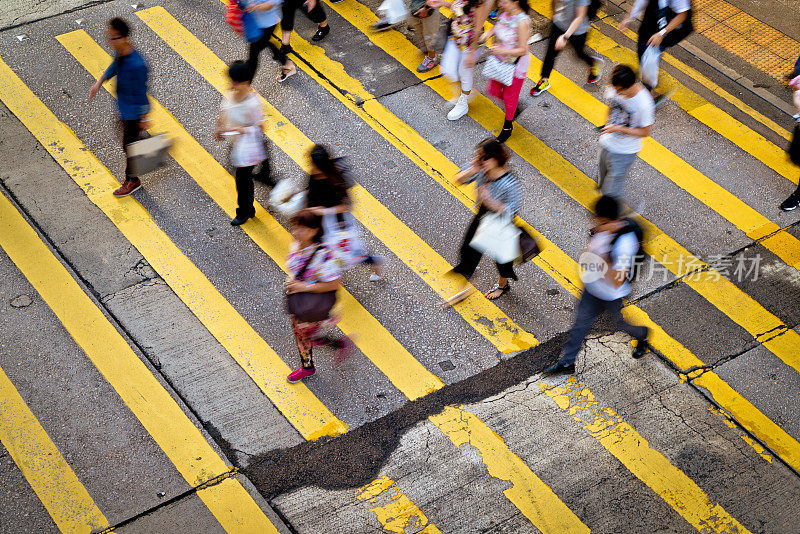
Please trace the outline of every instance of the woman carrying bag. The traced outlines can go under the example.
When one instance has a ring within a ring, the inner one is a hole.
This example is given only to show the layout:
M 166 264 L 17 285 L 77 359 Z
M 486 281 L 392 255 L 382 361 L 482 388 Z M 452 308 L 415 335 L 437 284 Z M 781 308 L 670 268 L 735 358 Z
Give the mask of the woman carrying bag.
M 494 27 L 481 38 L 482 43 L 494 36 L 496 41 L 490 47 L 491 55 L 487 58 L 483 72 L 488 79 L 487 94 L 503 102 L 505 113 L 505 121 L 497 140 L 504 143 L 512 133 L 513 122 L 517 113 L 520 94 L 530 63 L 530 53 L 528 47 L 531 25 L 531 20 L 527 14 L 528 8 L 527 0 L 498 0 L 501 12 Z
M 323 242 L 322 219 L 305 209 L 292 220 L 292 235 L 295 240 L 290 246 L 290 251 L 287 260 L 287 268 L 290 274 L 286 284 L 286 308 L 291 318 L 291 322 L 300 357 L 301 366 L 287 376 L 289 383 L 295 383 L 316 373 L 312 353 L 313 346 L 331 345 L 337 349 L 336 361 L 340 362 L 345 359 L 351 350 L 352 344 L 346 336 L 335 338 L 326 337 L 325 333 L 338 323 L 339 317 L 332 312 L 336 299 L 335 293 L 340 285 L 341 274 L 333 251 L 326 247 Z
M 469 168 L 458 173 L 454 180 L 460 184 L 476 183 L 478 200 L 477 205 L 478 211 L 467 229 L 460 250 L 460 263 L 450 272 L 463 278 L 464 288 L 448 299 L 448 303 L 454 304 L 468 297 L 471 290 L 467 286 L 469 278 L 473 275 L 483 254 L 475 248 L 478 237 L 482 243 L 492 242 L 493 254 L 498 253 L 504 255 L 503 260 L 496 263 L 499 274 L 498 282 L 483 295 L 492 301 L 505 294 L 510 289 L 509 280 L 518 280 L 513 268 L 514 259 L 519 255 L 519 231 L 511 221 L 521 208 L 521 188 L 516 178 L 506 165 L 510 156 L 505 146 L 494 138 L 488 138 L 477 146 L 473 161 Z M 477 235 L 488 231 L 486 223 L 490 221 L 498 222 L 494 227 L 500 233 L 493 235 Z M 488 247 L 480 246 L 484 251 L 489 252 Z M 487 216 L 492 218 L 485 221 Z M 479 226 L 484 227 L 482 232 Z
M 336 253 L 338 259 L 345 270 L 362 263 L 368 265 L 372 270 L 370 281 L 382 280 L 382 258 L 369 254 L 355 229 L 355 223 L 351 214 L 352 203 L 347 190 L 354 184 L 348 175 L 346 166 L 341 158 L 334 159 L 323 145 L 315 145 L 310 152 L 311 166 L 306 195 L 306 206 L 310 212 L 323 217 L 323 225 L 326 235 L 326 245 Z

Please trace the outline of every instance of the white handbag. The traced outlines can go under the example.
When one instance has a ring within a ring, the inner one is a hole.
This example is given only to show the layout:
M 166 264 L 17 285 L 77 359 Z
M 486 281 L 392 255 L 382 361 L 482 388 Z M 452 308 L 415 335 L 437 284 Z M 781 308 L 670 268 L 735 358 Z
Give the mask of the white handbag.
M 496 55 L 490 55 L 484 63 L 483 74 L 486 77 L 497 81 L 506 86 L 511 86 L 514 80 L 514 76 L 517 66 L 517 62 L 511 63 L 502 62 Z
M 648 46 L 642 56 L 640 64 L 641 76 L 642 82 L 649 87 L 656 87 L 658 83 L 659 67 L 660 59 L 662 52 L 660 46 Z
M 164 134 L 159 134 L 130 143 L 126 147 L 129 168 L 128 171 L 132 176 L 140 176 L 157 169 L 165 165 L 167 156 L 173 142 Z
M 520 256 L 519 234 L 520 230 L 513 224 L 510 217 L 503 214 L 493 213 L 488 213 L 483 216 L 469 245 L 472 248 L 502 264 L 512 262 Z
M 289 179 L 283 179 L 274 186 L 270 193 L 270 205 L 287 218 L 293 217 L 305 206 L 306 198 L 306 192 L 302 191 L 298 192 L 296 188 Z

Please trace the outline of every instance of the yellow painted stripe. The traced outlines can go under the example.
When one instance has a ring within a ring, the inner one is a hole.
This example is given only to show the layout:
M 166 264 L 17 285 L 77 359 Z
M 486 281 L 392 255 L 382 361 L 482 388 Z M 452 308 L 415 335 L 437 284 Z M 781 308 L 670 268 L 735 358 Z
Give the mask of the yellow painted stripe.
M 800 443 L 769 419 L 714 373 L 707 370 L 701 377 L 703 384 L 718 403 L 727 410 L 751 432 L 775 451 L 781 451 L 782 457 L 796 469 L 800 467 Z M 411 129 L 377 103 L 367 99 L 362 108 L 375 117 L 380 117 L 379 122 L 394 132 L 407 144 L 413 147 L 413 151 L 425 165 L 426 172 L 466 205 L 471 207 L 474 200 L 474 191 L 456 187 L 447 177 L 453 177 L 457 167 Z M 357 2 L 330 4 L 332 8 L 366 34 L 373 43 L 396 58 L 411 71 L 415 72 L 415 50 L 405 37 L 394 31 L 375 33 L 368 30 L 377 19 L 371 11 Z M 629 306 L 625 308 L 625 315 L 634 322 L 648 326 L 651 330 L 651 343 L 678 367 L 685 369 L 705 364 L 681 344 L 670 336 L 642 310 L 635 306 Z M 582 286 L 579 280 L 576 262 L 543 236 L 533 231 L 544 245 L 542 253 L 534 261 L 555 280 L 574 296 L 578 296 Z M 348 90 L 358 90 L 355 85 Z M 534 230 L 526 224 L 529 231 Z
M 545 527 L 552 522 L 569 525 L 572 531 L 586 531 L 586 527 L 520 459 L 492 432 L 479 419 L 465 416 L 459 418 L 470 423 L 467 427 L 450 424 L 436 425 L 453 440 L 459 439 L 463 432 L 486 430 L 475 435 L 473 444 L 484 452 L 483 460 L 490 474 L 502 480 L 512 481 L 513 487 L 505 492 L 513 504 L 528 518 Z M 428 384 L 435 389 L 441 388 L 441 382 L 422 366 L 401 346 L 395 351 L 374 352 L 377 343 L 387 345 L 396 343 L 388 332 L 376 328 L 371 343 L 359 346 L 404 394 L 412 399 L 411 395 L 423 396 L 422 386 Z M 215 87 L 224 87 L 224 66 L 218 58 L 167 13 L 158 7 L 141 13 L 154 30 L 172 46 Z M 301 158 L 306 152 L 308 141 L 300 142 L 300 133 L 274 108 L 265 103 L 270 124 L 279 119 L 279 130 L 272 134 L 272 139 L 301 165 L 306 165 Z M 398 367 L 409 369 L 411 378 L 416 382 L 396 382 L 395 375 Z M 375 321 L 366 311 L 360 316 L 345 311 L 344 318 Z M 308 45 L 295 36 L 295 47 Z M 355 321 L 353 327 L 363 332 L 363 325 Z M 160 22 L 168 23 L 163 34 Z M 159 18 L 154 20 L 149 17 L 154 12 Z M 452 408 L 457 415 L 461 411 Z M 299 150 L 293 147 L 304 147 Z
M 141 423 L 188 483 L 194 488 L 232 469 L 207 442 L 202 434 L 132 350 L 113 326 L 19 214 L 14 219 L 9 201 L 0 195 L 0 215 L 1 221 L 0 244 L 30 283 L 52 310 L 72 337 Z M 27 106 L 26 125 L 39 135 L 50 129 L 51 134 L 38 136 L 40 141 L 56 159 L 76 158 L 86 150 L 73 151 L 71 147 L 77 142 L 61 123 L 34 97 L 4 63 L 0 60 L 0 97 L 13 112 L 21 111 L 20 106 Z M 213 486 L 214 491 L 197 493 L 227 532 L 278 532 L 246 490 L 237 483 Z M 63 472 L 62 474 L 63 487 L 49 489 L 48 501 L 81 493 Z M 87 509 L 92 521 L 100 521 L 102 516 Z M 99 173 L 104 171 L 94 164 L 87 170 Z M 80 498 L 85 508 L 91 500 L 85 495 Z M 30 117 L 37 117 L 39 125 L 27 121 Z M 88 163 L 88 159 L 76 160 L 74 164 Z M 44 449 L 35 451 L 36 456 L 48 452 Z M 9 388 L 3 387 L 4 398 Z
M 138 250 L 269 398 L 306 439 L 315 439 L 324 435 L 335 435 L 346 431 L 346 425 L 335 417 L 304 384 L 288 384 L 285 377 L 291 370 L 275 352 L 224 298 L 201 272 L 178 249 L 160 229 L 140 204 L 131 198 L 117 199 L 109 194 L 116 184 L 108 172 L 93 157 L 85 156 L 98 171 L 92 176 L 95 187 L 86 187 L 86 180 L 76 180 L 87 192 L 91 199 L 103 209 Z M 82 29 L 56 37 L 60 43 L 94 75 L 98 78 L 111 59 Z M 192 153 L 189 149 L 191 136 L 171 131 L 176 138 L 174 157 L 189 158 Z M 160 129 L 169 117 L 163 109 L 154 128 Z M 112 81 L 104 85 L 109 91 L 113 91 Z M 79 171 L 85 176 L 88 172 L 85 167 Z M 73 136 L 72 144 L 79 143 Z
M 785 147 L 776 145 L 765 137 L 749 128 L 682 84 L 663 70 L 659 75 L 664 86 L 675 88 L 672 99 L 691 116 L 739 147 L 785 178 L 797 184 L 800 177 L 800 171 L 786 158 Z M 665 61 L 713 92 L 744 113 L 756 120 L 787 140 L 791 138 L 790 132 L 729 93 L 695 69 L 675 58 L 666 52 L 662 57 Z M 624 47 L 615 41 L 598 31 L 591 31 L 587 44 L 613 61 L 621 63 L 637 64 L 638 60 L 634 51 Z M 549 0 L 532 0 L 531 7 L 544 16 L 550 16 L 551 11 Z M 611 17 L 604 17 L 602 21 L 619 30 L 618 23 Z M 635 42 L 636 34 L 629 29 L 623 33 Z
M 37 495 L 60 531 L 66 533 L 89 533 L 107 528 L 109 523 L 31 411 L 3 370 L 0 368 L 0 441 Z M 0 194 L 0 244 L 5 248 L 4 242 L 17 235 L 17 230 L 27 225 L 6 198 Z
M 572 376 L 565 387 L 551 386 L 543 382 L 539 386 L 561 409 L 566 411 L 577 421 L 584 424 L 584 428 L 631 471 L 674 508 L 681 511 L 681 515 L 693 526 L 702 533 L 707 531 L 733 533 L 750 532 L 724 510 L 721 505 L 713 503 L 702 489 L 679 469 L 673 466 L 664 455 L 650 447 L 647 440 L 626 423 L 610 408 L 599 405 L 593 394 Z
M 403 534 L 410 531 L 429 534 L 441 534 L 440 530 L 432 523 L 428 519 L 418 506 L 403 493 L 394 481 L 385 476 L 383 476 L 357 490 L 357 498 L 375 506 L 370 509 L 375 515 L 385 531 Z
M 515 132 L 506 144 L 574 199 L 589 209 L 597 196 L 595 182 L 532 134 L 518 124 Z M 787 329 L 786 325 L 752 298 L 728 280 L 709 275 L 698 278 L 683 278 L 682 282 L 687 284 L 732 320 L 750 333 L 756 340 L 764 332 Z M 369 25 L 378 18 L 360 3 L 331 4 L 332 8 L 366 33 L 371 41 L 394 56 L 399 62 L 415 73 L 415 47 L 400 34 L 392 30 L 378 33 L 368 32 Z M 638 216 L 648 238 L 645 248 L 649 254 L 676 275 L 683 275 L 682 266 L 690 264 L 699 268 L 706 265 L 648 220 Z M 800 372 L 800 335 L 790 329 L 784 334 L 765 343 L 766 347 L 788 365 Z M 487 98 L 478 94 L 470 107 L 470 116 L 485 128 L 490 129 L 502 123 L 503 112 Z M 424 83 L 446 99 L 450 94 L 450 83 L 440 77 Z M 368 111 L 372 111 L 381 106 L 376 103 Z M 578 94 L 575 98 L 585 98 Z

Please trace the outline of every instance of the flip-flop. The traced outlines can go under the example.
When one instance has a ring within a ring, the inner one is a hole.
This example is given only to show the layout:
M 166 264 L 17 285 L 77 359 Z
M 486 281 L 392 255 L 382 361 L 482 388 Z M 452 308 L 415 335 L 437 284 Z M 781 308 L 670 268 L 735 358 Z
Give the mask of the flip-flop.
M 290 71 L 286 71 L 282 68 L 281 72 L 276 79 L 277 82 L 281 83 L 285 81 L 290 77 L 296 74 L 297 72 L 297 68 L 295 67 Z
M 483 294 L 488 300 L 495 300 L 501 297 L 510 290 L 510 284 L 508 283 L 504 286 L 501 287 L 497 282 L 493 287 Z M 489 295 L 497 290 L 501 290 L 500 294 L 494 297 L 490 297 Z

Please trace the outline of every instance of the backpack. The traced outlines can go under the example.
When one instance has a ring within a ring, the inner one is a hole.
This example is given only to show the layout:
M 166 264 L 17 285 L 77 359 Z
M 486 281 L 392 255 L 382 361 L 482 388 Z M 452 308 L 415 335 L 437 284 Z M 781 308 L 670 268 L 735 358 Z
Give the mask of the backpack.
M 597 17 L 597 13 L 602 6 L 604 0 L 591 0 L 588 10 L 587 16 L 587 20 L 591 22 Z
M 611 253 L 613 256 L 613 248 L 620 237 L 629 233 L 633 233 L 637 239 L 638 247 L 636 252 L 633 257 L 633 262 L 627 277 L 628 281 L 632 281 L 636 280 L 646 257 L 643 246 L 644 234 L 642 227 L 633 218 L 626 218 L 621 220 L 626 225 L 615 234 L 610 243 Z M 617 260 L 612 257 L 612 260 Z

